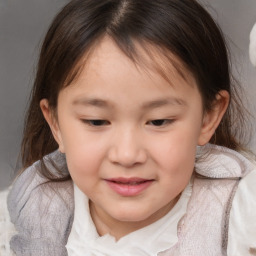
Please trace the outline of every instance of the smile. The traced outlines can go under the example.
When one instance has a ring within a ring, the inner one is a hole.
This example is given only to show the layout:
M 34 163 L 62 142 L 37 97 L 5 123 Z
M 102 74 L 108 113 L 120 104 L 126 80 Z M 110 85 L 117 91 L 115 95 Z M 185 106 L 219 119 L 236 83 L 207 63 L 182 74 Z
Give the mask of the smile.
M 105 180 L 111 189 L 118 194 L 125 197 L 134 196 L 138 195 L 148 188 L 153 182 L 155 180 L 150 179 L 134 178 L 115 178 L 113 179 L 107 179 Z

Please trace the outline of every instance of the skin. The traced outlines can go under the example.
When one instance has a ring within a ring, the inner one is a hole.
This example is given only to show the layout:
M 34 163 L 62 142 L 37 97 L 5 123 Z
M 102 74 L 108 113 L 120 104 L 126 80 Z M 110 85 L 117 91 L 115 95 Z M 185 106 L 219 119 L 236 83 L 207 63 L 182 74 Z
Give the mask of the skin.
M 202 100 L 194 78 L 188 71 L 184 71 L 186 79 L 180 76 L 174 67 L 170 67 L 171 84 L 156 72 L 143 69 L 137 66 L 123 54 L 110 38 L 105 38 L 95 49 L 77 79 L 70 85 L 61 90 L 58 97 L 57 118 L 53 115 L 46 99 L 42 100 L 40 104 L 43 113 L 52 130 L 54 136 L 59 145 L 59 150 L 66 154 L 67 163 L 73 181 L 90 199 L 91 215 L 100 236 L 109 233 L 117 239 L 131 232 L 155 222 L 171 210 L 191 178 L 193 172 L 197 145 L 204 145 L 209 141 L 227 108 L 229 98 L 227 91 L 221 91 L 217 97 L 212 112 L 203 112 Z M 125 178 L 137 177 L 152 181 L 148 187 L 138 194 L 133 196 L 123 196 L 112 189 L 106 180 L 120 177 Z

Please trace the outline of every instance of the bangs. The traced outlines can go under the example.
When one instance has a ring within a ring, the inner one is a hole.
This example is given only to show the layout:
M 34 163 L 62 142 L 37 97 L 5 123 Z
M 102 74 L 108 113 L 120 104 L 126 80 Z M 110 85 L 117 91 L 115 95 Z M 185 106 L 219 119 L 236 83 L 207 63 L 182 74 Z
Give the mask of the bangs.
M 67 75 L 64 83 L 63 84 L 63 88 L 72 85 L 80 75 L 83 69 L 86 69 L 87 64 L 93 56 L 94 51 L 102 42 L 108 38 L 110 38 L 126 57 L 127 57 L 133 62 L 137 69 L 143 70 L 149 77 L 152 76 L 152 73 L 159 75 L 171 85 L 169 86 L 174 86 L 173 82 L 173 77 L 178 75 L 183 79 L 189 84 L 194 85 L 188 82 L 192 80 L 190 79 L 196 80 L 193 74 L 189 69 L 185 63 L 177 56 L 164 46 L 156 45 L 153 43 L 142 40 L 126 38 L 127 40 L 124 42 L 118 39 L 121 38 L 114 38 L 108 35 L 104 35 L 99 40 L 98 38 L 97 43 L 92 44 L 90 47 L 74 65 L 74 66 Z

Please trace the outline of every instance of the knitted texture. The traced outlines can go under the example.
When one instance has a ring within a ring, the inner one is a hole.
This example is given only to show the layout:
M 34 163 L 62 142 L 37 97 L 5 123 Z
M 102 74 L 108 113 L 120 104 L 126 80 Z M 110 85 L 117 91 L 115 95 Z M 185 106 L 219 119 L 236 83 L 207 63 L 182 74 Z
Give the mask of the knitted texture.
M 11 256 L 15 254 L 11 251 L 9 242 L 12 236 L 15 235 L 16 231 L 14 225 L 11 223 L 8 210 L 7 207 L 7 196 L 9 192 L 9 188 L 5 190 L 0 192 L 0 255 L 3 256 Z
M 10 213 L 11 220 L 19 233 L 11 237 L 10 246 L 17 256 L 63 256 L 68 255 L 65 246 L 70 232 L 73 220 L 73 212 L 74 208 L 73 199 L 73 184 L 71 180 L 63 182 L 49 182 L 46 178 L 41 176 L 39 170 L 41 167 L 40 162 L 37 162 L 27 169 L 15 182 L 11 191 L 8 196 L 8 209 Z M 56 167 L 64 172 L 67 171 L 65 159 L 61 152 L 56 151 L 45 158 L 47 166 L 54 172 L 57 170 Z

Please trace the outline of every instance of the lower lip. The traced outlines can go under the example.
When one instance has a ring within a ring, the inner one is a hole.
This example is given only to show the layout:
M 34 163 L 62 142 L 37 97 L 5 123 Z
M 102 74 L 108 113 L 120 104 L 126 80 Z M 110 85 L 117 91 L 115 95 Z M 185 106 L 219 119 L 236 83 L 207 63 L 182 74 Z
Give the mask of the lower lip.
M 110 181 L 107 181 L 107 183 L 111 189 L 117 193 L 118 194 L 122 196 L 126 196 L 126 197 L 139 195 L 141 193 L 145 190 L 151 185 L 153 181 L 150 180 L 142 183 L 136 184 L 138 185 L 133 185 L 118 183 Z

